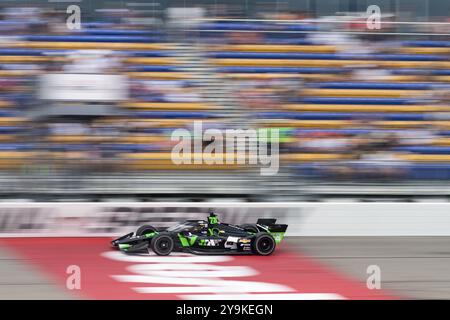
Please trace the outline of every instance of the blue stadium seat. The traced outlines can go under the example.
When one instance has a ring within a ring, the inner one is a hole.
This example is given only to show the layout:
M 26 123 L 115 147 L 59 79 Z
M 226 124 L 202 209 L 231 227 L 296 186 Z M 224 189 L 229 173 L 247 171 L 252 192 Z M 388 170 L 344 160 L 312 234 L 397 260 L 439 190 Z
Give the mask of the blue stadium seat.
M 160 37 L 154 37 L 132 36 L 110 36 L 104 35 L 100 36 L 82 35 L 67 35 L 63 36 L 55 35 L 29 35 L 27 36 L 23 36 L 22 38 L 27 41 L 39 41 L 62 42 L 113 42 L 128 43 L 126 42 L 135 43 L 142 43 L 161 42 L 164 40 Z
M 400 147 L 397 147 L 392 150 L 398 151 L 425 154 L 450 154 L 450 147 L 442 146 L 404 146 Z
M 435 69 L 410 69 L 404 68 L 406 69 L 393 69 L 389 70 L 394 74 L 401 75 L 450 75 L 450 69 L 439 69 L 441 70 Z
M 203 119 L 217 117 L 219 116 L 215 114 L 208 112 L 188 112 L 168 111 L 144 111 L 140 112 L 133 113 L 135 116 L 144 118 L 167 119 Z
M 155 30 L 145 30 L 117 29 L 100 29 L 90 28 L 87 28 L 79 30 L 74 30 L 74 33 L 78 33 L 90 35 L 115 35 L 126 36 L 147 35 L 151 35 L 155 36 L 156 35 L 160 36 L 163 35 L 163 32 Z
M 316 29 L 316 27 L 311 25 L 303 24 L 277 24 L 255 23 L 247 23 L 225 22 L 215 22 L 211 23 L 205 23 L 200 25 L 199 28 L 201 30 L 222 30 L 226 31 L 235 30 L 271 31 L 281 30 L 290 31 L 311 31 Z
M 33 148 L 34 147 L 30 144 L 20 143 L 3 143 L 1 144 L 0 145 L 0 151 L 19 151 L 32 150 Z
M 288 73 L 311 74 L 338 74 L 346 72 L 343 68 L 335 68 L 313 67 L 310 68 L 306 67 L 302 68 L 298 67 L 245 67 L 238 66 L 234 67 L 230 67 L 216 68 L 217 72 L 222 73 Z
M 259 113 L 256 115 L 260 118 L 285 119 L 308 120 L 346 120 L 362 118 L 367 118 L 367 113 L 348 113 L 344 112 L 340 113 L 318 112 L 267 112 L 263 113 Z M 380 113 L 378 114 L 370 113 L 370 117 L 376 119 L 382 120 L 401 121 L 422 121 L 427 119 L 426 115 L 420 114 L 400 114 Z
M 335 89 L 376 89 L 399 90 L 428 90 L 432 88 L 434 84 L 428 83 L 392 83 L 370 82 L 318 82 L 314 83 L 310 83 L 305 86 L 314 88 Z
M 180 68 L 173 66 L 150 65 L 147 65 L 141 66 L 132 65 L 127 68 L 131 71 L 140 72 L 169 72 L 180 71 Z
M 125 143 L 123 144 L 102 144 L 101 148 L 104 150 L 110 150 L 124 152 L 122 151 L 129 152 L 134 152 L 145 151 L 158 150 L 158 146 L 154 145 L 146 144 L 131 144 Z
M 291 102 L 299 102 L 317 104 L 354 104 L 377 105 L 404 105 L 413 104 L 417 101 L 413 99 L 393 98 L 366 98 L 344 97 L 340 98 L 328 97 L 300 97 L 295 99 Z
M 214 58 L 231 58 L 242 59 L 246 58 L 251 59 L 304 59 L 327 60 L 372 60 L 395 61 L 447 61 L 445 57 L 437 55 L 402 54 L 375 54 L 371 55 L 363 54 L 316 53 L 289 53 L 255 52 L 214 52 L 207 55 Z
M 433 40 L 423 41 L 417 40 L 419 41 L 406 41 L 402 42 L 402 46 L 423 47 L 450 47 L 450 41 L 441 41 Z

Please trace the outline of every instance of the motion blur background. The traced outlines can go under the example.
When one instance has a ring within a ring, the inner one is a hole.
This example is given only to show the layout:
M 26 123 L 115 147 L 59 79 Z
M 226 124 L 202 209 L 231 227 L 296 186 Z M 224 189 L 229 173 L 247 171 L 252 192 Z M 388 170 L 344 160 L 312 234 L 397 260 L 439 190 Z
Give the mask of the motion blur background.
M 124 284 L 113 277 L 131 266 L 108 258 L 135 259 L 109 251 L 109 238 L 136 230 L 137 225 L 168 226 L 187 218 L 203 219 L 212 207 L 228 223 L 254 223 L 259 217 L 271 217 L 289 225 L 286 242 L 270 257 L 231 257 L 233 266 L 251 268 L 259 276 L 243 278 L 247 281 L 268 281 L 292 287 L 294 294 L 333 293 L 348 299 L 385 298 L 384 289 L 398 297 L 421 298 L 450 298 L 450 218 L 448 207 L 450 195 L 450 0 L 102 0 L 1 0 L 0 11 L 0 299 L 23 298 L 54 299 L 82 297 L 102 299 L 157 299 L 158 294 L 142 294 L 133 283 Z M 280 169 L 277 175 L 263 176 L 258 165 L 175 165 L 171 159 L 173 130 L 180 128 L 192 129 L 194 121 L 202 120 L 203 128 L 280 130 Z M 67 265 L 78 264 L 83 272 L 82 292 L 66 290 Z M 382 273 L 382 291 L 366 288 L 368 266 L 378 266 Z M 147 282 L 149 292 L 174 292 L 165 299 L 176 297 L 177 287 L 155 288 Z M 380 9 L 380 29 L 370 16 L 372 4 Z M 154 257 L 139 257 L 141 263 L 151 263 Z M 341 273 L 360 281 L 342 281 Z M 250 289 L 243 285 L 238 294 L 248 293 Z
M 1 200 L 75 201 L 142 200 L 146 201 L 234 199 L 248 201 L 336 200 L 395 201 L 447 201 L 450 194 L 450 39 L 450 2 L 443 0 L 388 0 L 366 1 L 347 0 L 143 1 L 28 1 L 1 1 L 0 30 L 0 194 Z M 280 172 L 273 176 L 261 176 L 259 168 L 248 165 L 174 165 L 169 157 L 172 149 L 171 133 L 178 128 L 191 129 L 194 120 L 202 120 L 206 128 L 256 128 L 280 130 Z M 368 29 L 366 9 L 377 4 L 381 10 L 381 29 Z M 80 7 L 81 30 L 69 30 L 67 7 L 74 4 Z

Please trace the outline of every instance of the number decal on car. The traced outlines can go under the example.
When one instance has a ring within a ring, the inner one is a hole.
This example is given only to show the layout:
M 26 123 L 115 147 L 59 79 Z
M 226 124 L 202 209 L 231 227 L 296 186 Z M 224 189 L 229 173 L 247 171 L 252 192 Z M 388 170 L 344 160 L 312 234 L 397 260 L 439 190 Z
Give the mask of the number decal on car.
M 199 241 L 199 245 L 204 246 L 218 246 L 220 242 L 220 240 L 214 239 L 202 239 Z

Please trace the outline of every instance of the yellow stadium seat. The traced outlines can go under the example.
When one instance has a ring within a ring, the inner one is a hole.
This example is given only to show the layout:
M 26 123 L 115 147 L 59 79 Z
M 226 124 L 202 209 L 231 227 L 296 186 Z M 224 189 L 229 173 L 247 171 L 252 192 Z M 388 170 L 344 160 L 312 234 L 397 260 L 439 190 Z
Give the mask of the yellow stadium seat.
M 121 157 L 126 159 L 143 160 L 141 159 L 148 160 L 168 160 L 172 162 L 172 152 L 144 152 L 142 153 L 126 153 L 121 155 Z M 236 161 L 237 155 L 236 153 L 229 153 L 231 154 L 223 153 L 217 153 L 211 159 L 217 158 L 220 159 L 233 159 L 233 161 Z M 204 159 L 205 155 L 201 153 L 190 153 L 189 156 L 192 160 L 197 158 Z M 248 159 L 248 153 L 245 158 Z
M 434 144 L 432 145 L 443 146 L 450 146 L 450 138 L 439 138 L 437 139 L 432 142 Z
M 263 126 L 274 127 L 289 127 L 296 128 L 294 127 L 316 128 L 340 128 L 351 127 L 353 121 L 341 120 L 298 120 L 276 119 L 267 119 L 259 121 Z
M 442 82 L 450 82 L 450 76 L 432 76 L 431 78 L 433 81 Z
M 9 101 L 0 100 L 0 108 L 5 108 L 13 106 L 13 103 Z
M 307 74 L 285 73 L 225 73 L 221 76 L 228 78 L 234 79 L 253 80 L 276 79 L 301 79 L 327 81 L 342 80 L 342 75 L 332 74 Z
M 34 75 L 39 74 L 39 71 L 35 70 L 0 70 L 0 77 L 19 77 L 30 76 Z
M 15 151 L 0 151 L 0 159 L 26 159 L 31 157 L 36 154 L 33 152 Z
M 412 54 L 449 54 L 450 52 L 450 47 L 403 47 L 399 49 L 399 52 L 403 53 Z
M 378 65 L 382 67 L 389 68 L 427 68 L 441 68 L 445 69 L 450 68 L 450 62 L 448 61 L 378 61 L 377 64 Z
M 171 153 L 162 153 L 129 153 L 121 154 L 120 158 L 126 161 L 122 163 L 131 169 L 144 170 L 199 170 L 197 169 L 206 170 L 211 170 L 234 169 L 247 166 L 248 161 L 246 160 L 245 164 L 238 164 L 235 160 L 237 154 L 216 154 L 213 159 L 222 159 L 222 164 L 208 164 L 203 162 L 200 164 L 194 164 L 194 158 L 199 156 L 199 159 L 204 159 L 204 155 L 192 153 L 190 157 L 192 160 L 192 164 L 175 164 L 172 160 Z M 234 159 L 232 163 L 227 164 L 225 158 L 229 156 Z
M 0 137 L 0 142 L 12 142 L 17 140 L 19 138 L 15 135 L 11 135 L 1 134 Z
M 430 125 L 444 129 L 450 129 L 450 121 L 430 121 Z
M 149 127 L 156 127 L 156 128 L 160 127 L 171 128 L 184 127 L 192 124 L 196 121 L 201 121 L 204 123 L 219 121 L 221 120 L 219 119 L 212 120 L 208 119 L 152 119 L 129 119 L 125 120 L 130 126 Z
M 450 121 L 376 121 L 372 122 L 372 124 L 377 126 L 395 128 L 410 128 L 428 126 L 437 128 L 439 127 L 445 129 L 450 128 Z
M 375 65 L 386 68 L 446 68 L 450 67 L 450 62 L 442 61 L 378 61 L 356 60 L 304 60 L 300 59 L 296 60 L 280 59 L 211 59 L 211 63 L 222 66 L 277 66 L 300 67 L 341 67 L 357 65 Z
M 21 123 L 25 121 L 25 119 L 24 118 L 16 117 L 0 117 L 0 125 L 7 125 Z
M 151 79 L 168 80 L 172 80 L 187 79 L 192 78 L 192 75 L 188 74 L 189 73 L 173 72 L 130 72 L 126 74 L 131 78 L 136 79 Z
M 49 152 L 47 153 L 47 157 L 52 159 L 58 160 L 58 159 L 62 160 L 75 159 L 83 159 L 81 158 L 85 157 L 85 153 L 80 151 L 70 151 L 60 152 L 57 151 L 53 152 Z
M 49 56 L 0 56 L 0 63 L 24 63 L 28 62 L 33 63 L 39 62 L 58 61 L 65 61 L 66 59 L 65 57 Z
M 31 159 L 35 156 L 34 152 L 9 151 L 0 151 L 0 169 L 17 169 L 29 163 Z
M 180 165 L 170 164 L 158 164 L 148 163 L 138 164 L 132 163 L 134 164 L 126 164 L 126 168 L 134 170 L 151 170 L 153 171 L 162 170 L 210 170 L 214 171 L 221 170 L 233 170 L 240 169 L 244 166 L 234 164 L 224 165 L 220 165 L 216 164 L 212 165 L 202 164 L 184 164 Z
M 383 81 L 402 82 L 424 82 L 424 76 L 422 75 L 388 75 L 390 76 L 383 77 Z
M 399 154 L 401 155 L 397 155 L 397 157 L 404 160 L 420 162 L 450 162 L 450 155 L 448 154 Z

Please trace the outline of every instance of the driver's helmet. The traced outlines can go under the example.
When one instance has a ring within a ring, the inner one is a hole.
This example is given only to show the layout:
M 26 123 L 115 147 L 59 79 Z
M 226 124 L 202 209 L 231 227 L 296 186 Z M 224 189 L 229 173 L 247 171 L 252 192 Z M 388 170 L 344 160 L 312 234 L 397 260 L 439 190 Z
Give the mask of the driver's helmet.
M 208 226 L 207 227 L 207 223 L 203 221 L 199 221 L 198 225 L 193 228 L 193 231 L 196 232 L 201 232 L 206 230 Z
M 218 216 L 216 215 L 212 212 L 211 211 L 208 217 L 208 221 L 209 225 L 214 225 L 219 223 Z

